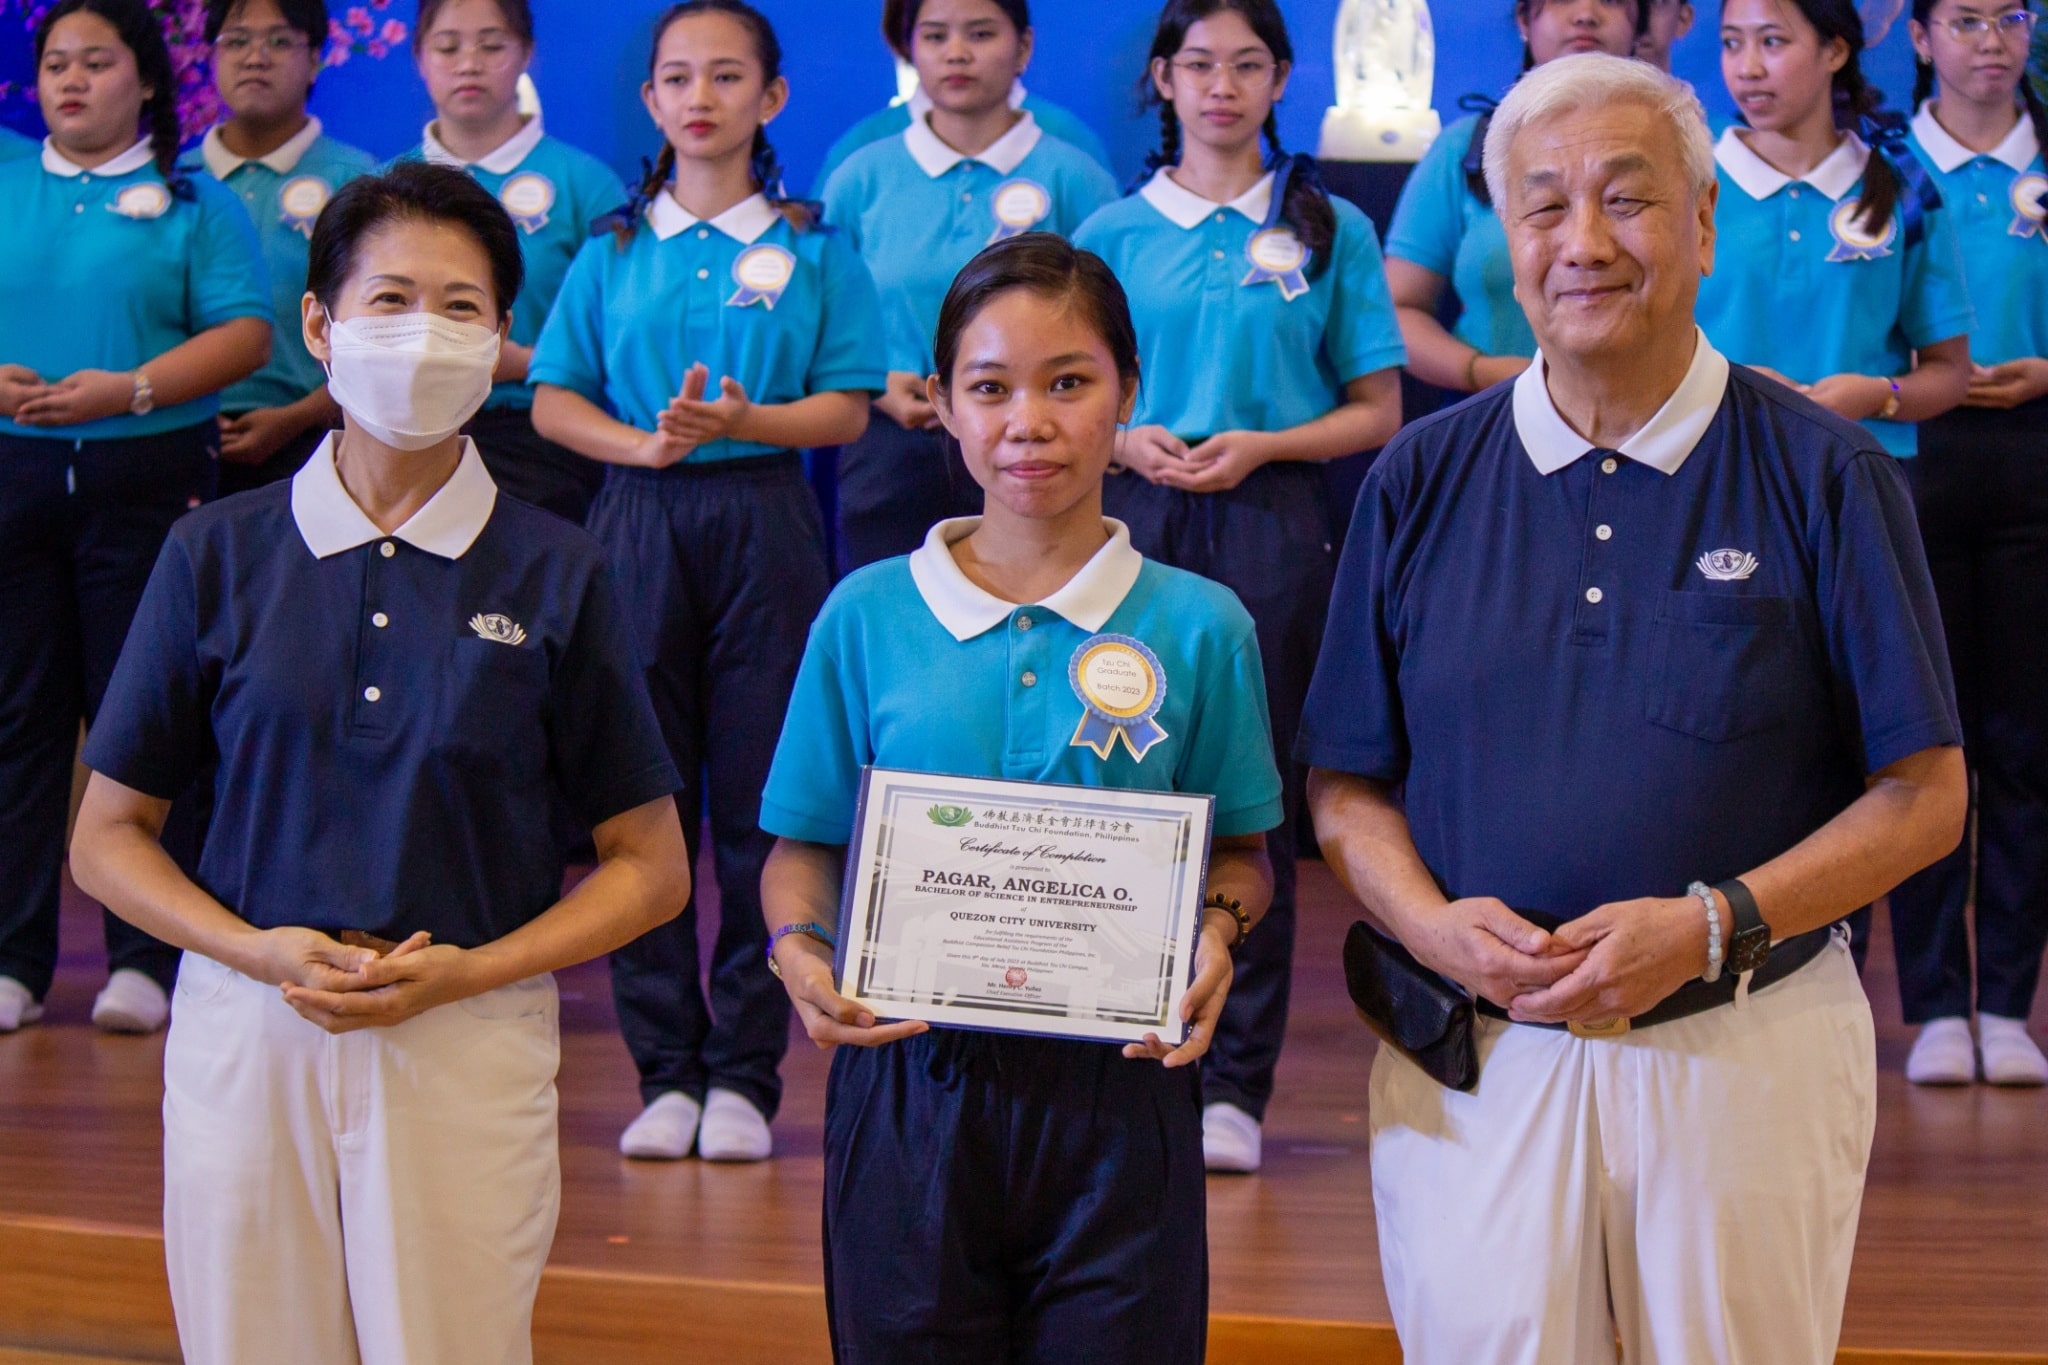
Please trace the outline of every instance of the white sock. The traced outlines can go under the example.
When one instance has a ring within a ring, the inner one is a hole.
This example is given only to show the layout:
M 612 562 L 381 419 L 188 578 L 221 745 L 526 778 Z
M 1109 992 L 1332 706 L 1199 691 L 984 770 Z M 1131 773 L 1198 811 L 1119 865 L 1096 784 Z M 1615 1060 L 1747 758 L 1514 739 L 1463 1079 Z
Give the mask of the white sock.
M 1984 1013 L 1979 1018 L 1985 1079 L 1992 1084 L 2011 1086 L 2040 1086 L 2048 1083 L 2048 1059 L 2028 1034 L 2024 1020 Z
M 104 1032 L 128 1034 L 150 1034 L 163 1027 L 169 1016 L 170 1003 L 167 994 L 156 981 L 139 970 L 124 968 L 113 972 L 96 998 L 91 1016 L 93 1023 Z
M 1932 1020 L 1923 1025 L 1906 1062 L 1905 1073 L 1909 1082 L 1920 1085 L 1968 1085 L 1975 1079 L 1976 1057 L 1967 1018 L 1945 1017 Z
M 659 1160 L 679 1160 L 688 1156 L 696 1142 L 702 1110 L 698 1102 L 682 1092 L 670 1091 L 659 1096 L 622 1132 L 619 1151 L 629 1158 Z
M 0 976 L 0 1034 L 10 1033 L 41 1018 L 44 1010 L 24 984 L 10 977 Z
M 712 1088 L 708 1094 L 698 1141 L 699 1156 L 708 1161 L 754 1162 L 769 1158 L 773 1149 L 772 1134 L 766 1119 L 746 1098 L 730 1090 Z
M 1206 1169 L 1213 1172 L 1249 1173 L 1258 1171 L 1262 1162 L 1262 1132 L 1260 1123 L 1245 1111 L 1229 1103 L 1218 1102 L 1207 1105 L 1203 1111 L 1203 1148 Z

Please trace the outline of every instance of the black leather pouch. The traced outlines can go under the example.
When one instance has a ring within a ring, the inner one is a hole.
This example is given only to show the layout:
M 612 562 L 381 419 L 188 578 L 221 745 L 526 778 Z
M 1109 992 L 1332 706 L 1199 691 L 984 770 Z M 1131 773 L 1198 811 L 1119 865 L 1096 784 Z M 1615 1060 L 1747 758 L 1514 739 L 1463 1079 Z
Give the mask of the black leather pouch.
M 1472 999 L 1459 987 L 1422 965 L 1401 943 L 1362 920 L 1351 926 L 1342 953 L 1348 993 L 1367 1026 L 1445 1087 L 1468 1092 L 1476 1088 L 1479 1072 Z

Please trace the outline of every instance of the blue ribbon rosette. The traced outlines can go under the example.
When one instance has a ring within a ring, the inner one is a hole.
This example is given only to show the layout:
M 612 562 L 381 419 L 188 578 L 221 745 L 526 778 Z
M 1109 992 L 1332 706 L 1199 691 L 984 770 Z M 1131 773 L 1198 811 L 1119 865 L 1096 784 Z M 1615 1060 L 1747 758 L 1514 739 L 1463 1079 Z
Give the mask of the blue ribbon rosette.
M 745 307 L 760 302 L 771 312 L 787 288 L 795 272 L 796 258 L 792 252 L 778 245 L 760 243 L 736 256 L 731 273 L 739 288 L 726 304 L 732 307 Z
M 326 181 L 316 176 L 307 175 L 294 178 L 281 187 L 278 198 L 280 220 L 289 228 L 309 238 L 315 221 L 331 197 L 331 188 Z
M 555 201 L 555 188 L 548 178 L 537 172 L 522 172 L 504 182 L 499 195 L 502 205 L 517 226 L 530 235 L 547 226 L 550 211 Z
M 1881 258 L 1892 254 L 1892 245 L 1898 234 L 1897 218 L 1887 218 L 1879 232 L 1873 235 L 1858 220 L 1861 209 L 1860 201 L 1844 198 L 1830 214 L 1828 226 L 1835 243 L 1825 260 L 1832 263 L 1859 261 Z
M 1270 282 L 1277 283 L 1284 301 L 1290 302 L 1309 291 L 1304 269 L 1308 258 L 1307 250 L 1292 231 L 1285 227 L 1271 227 L 1252 233 L 1245 251 L 1252 267 L 1240 286 L 1254 286 Z
M 991 206 L 998 224 L 985 246 L 1024 234 L 1034 228 L 1051 213 L 1051 198 L 1047 189 L 1036 181 L 1020 177 L 1000 184 L 991 197 Z
M 2048 177 L 2036 172 L 2029 172 L 2017 176 L 2011 185 L 2010 198 L 2016 215 L 2009 228 L 2009 234 L 2020 238 L 2039 237 L 2048 241 Z
M 1163 704 L 1166 682 L 1158 657 L 1138 639 L 1104 632 L 1082 642 L 1071 659 L 1069 679 L 1085 710 L 1069 746 L 1089 748 L 1106 761 L 1119 739 L 1140 763 L 1149 749 L 1168 735 L 1153 719 Z

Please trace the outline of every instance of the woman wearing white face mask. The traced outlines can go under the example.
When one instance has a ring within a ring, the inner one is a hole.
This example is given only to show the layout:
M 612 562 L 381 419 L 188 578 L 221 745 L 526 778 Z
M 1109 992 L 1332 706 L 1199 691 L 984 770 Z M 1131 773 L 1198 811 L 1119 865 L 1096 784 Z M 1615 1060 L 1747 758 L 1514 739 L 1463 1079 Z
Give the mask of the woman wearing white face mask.
M 615 602 L 603 551 L 577 527 L 498 493 L 461 426 L 483 402 L 522 272 L 514 226 L 493 197 L 460 171 L 415 163 L 349 183 L 322 212 L 312 236 L 303 332 L 346 422 L 293 479 L 203 508 L 178 524 L 156 567 L 85 757 L 92 776 L 72 848 L 73 875 L 119 915 L 185 949 L 165 1063 L 166 1251 L 184 1357 L 203 1362 L 269 1361 L 288 1340 L 294 1362 L 521 1360 L 558 1206 L 555 969 L 621 946 L 668 917 L 688 896 L 688 858 L 671 794 L 678 785 Z M 196 881 L 181 874 L 158 842 L 169 797 L 211 758 L 218 802 Z M 550 814 L 560 800 L 594 831 L 600 869 L 562 899 Z

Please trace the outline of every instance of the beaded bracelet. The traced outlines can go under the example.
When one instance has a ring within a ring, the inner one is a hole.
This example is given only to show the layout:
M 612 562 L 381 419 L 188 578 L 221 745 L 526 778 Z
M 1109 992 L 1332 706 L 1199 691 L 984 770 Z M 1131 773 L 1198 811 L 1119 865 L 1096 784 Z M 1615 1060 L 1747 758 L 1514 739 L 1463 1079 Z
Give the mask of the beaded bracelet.
M 1722 972 L 1724 957 L 1721 920 L 1712 889 L 1703 882 L 1695 881 L 1687 887 L 1687 893 L 1699 899 L 1706 909 L 1708 922 L 1708 967 L 1700 979 L 1711 984 L 1718 980 Z

